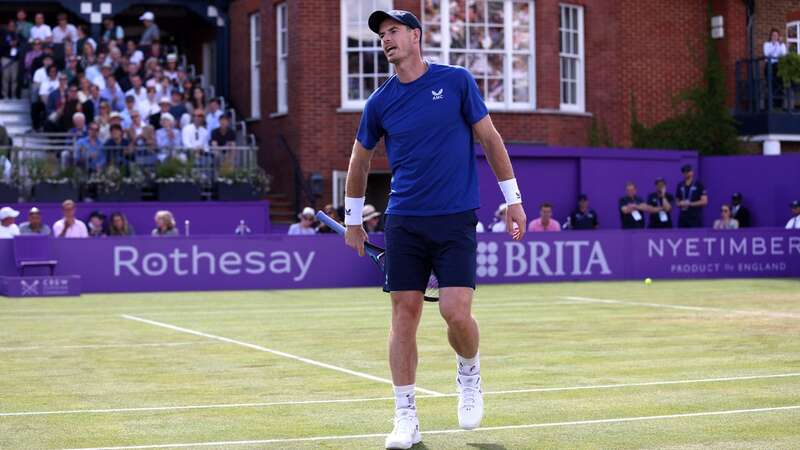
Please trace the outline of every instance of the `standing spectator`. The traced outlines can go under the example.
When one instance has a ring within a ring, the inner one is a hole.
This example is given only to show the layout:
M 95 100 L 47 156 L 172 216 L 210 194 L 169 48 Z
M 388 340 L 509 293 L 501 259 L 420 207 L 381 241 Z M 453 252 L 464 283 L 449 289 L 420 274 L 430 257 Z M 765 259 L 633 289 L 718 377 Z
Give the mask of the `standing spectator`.
M 800 230 L 800 200 L 795 200 L 790 204 L 792 216 L 787 223 L 785 227 L 787 229 L 796 229 Z
M 106 153 L 99 135 L 100 125 L 97 123 L 91 123 L 88 127 L 88 135 L 80 139 L 76 142 L 73 158 L 74 163 L 84 167 L 91 172 L 98 170 L 104 166 L 106 162 Z
M 63 238 L 88 238 L 88 231 L 86 225 L 80 220 L 75 218 L 76 208 L 75 202 L 69 199 L 62 202 L 62 208 L 63 218 L 54 223 L 52 227 L 54 237 Z
M 41 102 L 46 105 L 51 93 L 59 88 L 60 79 L 59 78 L 58 70 L 55 64 L 50 64 L 46 69 L 47 77 L 43 80 L 39 86 L 38 94 L 39 94 Z M 66 77 L 64 77 L 64 81 L 66 81 Z
M 715 229 L 738 229 L 739 225 L 738 221 L 732 217 L 731 210 L 730 206 L 724 203 L 721 208 L 721 215 L 720 219 L 715 220 L 713 227 Z
M 101 40 L 103 44 L 107 46 L 111 41 L 121 44 L 124 38 L 124 29 L 120 26 L 116 25 L 113 18 L 108 17 L 104 20 L 103 25 L 104 30 L 102 36 Z
M 59 13 L 57 16 L 58 25 L 52 29 L 52 44 L 63 44 L 66 39 L 73 43 L 78 41 L 78 32 L 76 27 L 68 22 L 67 14 L 63 13 Z
M 685 180 L 677 186 L 675 198 L 680 209 L 679 220 L 679 228 L 697 228 L 702 227 L 702 208 L 708 204 L 708 199 L 706 190 L 700 182 L 695 180 L 692 165 L 686 164 L 681 169 Z
M 26 72 L 33 73 L 33 83 L 32 88 L 35 92 L 38 88 L 38 82 L 36 78 L 38 67 L 35 67 L 35 62 L 44 54 L 41 42 L 37 40 L 33 44 L 30 50 L 28 50 L 25 54 L 23 62 L 23 66 Z M 42 76 L 39 81 L 43 80 Z M 44 76 L 46 76 L 46 72 L 44 72 Z M 50 62 L 52 63 L 52 58 Z
M 119 212 L 114 212 L 110 215 L 109 232 L 109 236 L 131 236 L 135 234 L 133 226 L 128 223 L 127 219 L 123 213 Z
M 383 232 L 383 228 L 381 224 L 380 219 L 381 213 L 377 211 L 373 205 L 368 204 L 363 207 L 362 213 L 362 220 L 364 228 L 367 233 L 378 233 Z
M 89 237 L 103 237 L 107 236 L 105 229 L 105 215 L 98 211 L 93 211 L 89 217 L 89 221 L 87 225 Z
M 53 35 L 52 30 L 50 26 L 45 23 L 45 19 L 43 13 L 37 13 L 35 16 L 34 24 L 30 32 L 30 36 L 29 40 L 32 41 L 39 40 L 46 44 L 52 43 Z
M 92 46 L 91 47 L 94 52 L 97 47 L 97 42 L 91 37 L 89 35 L 86 25 L 82 24 L 77 26 L 78 38 L 76 44 L 76 52 L 80 58 L 85 55 L 85 51 L 86 45 Z
M 315 212 L 313 208 L 309 207 L 305 207 L 302 212 L 298 216 L 300 222 L 291 225 L 288 231 L 288 235 L 312 235 L 316 233 L 316 229 L 314 227 L 314 218 Z
M 648 210 L 648 206 L 643 201 L 637 194 L 635 183 L 628 181 L 625 187 L 626 191 L 626 195 L 619 200 L 620 214 L 623 229 L 630 229 L 645 228 L 645 223 L 642 212 Z
M 731 212 L 734 219 L 736 219 L 739 225 L 739 228 L 747 228 L 751 226 L 751 218 L 750 214 L 749 209 L 743 206 L 742 202 L 743 198 L 741 193 L 735 192 L 732 196 Z
M 200 153 L 208 150 L 209 134 L 207 129 L 204 124 L 205 120 L 205 113 L 201 110 L 195 110 L 193 115 L 194 119 L 192 123 L 185 126 L 182 130 L 182 138 L 184 146 L 189 149 Z
M 338 215 L 335 209 L 332 204 L 328 204 L 323 208 L 323 212 L 329 217 L 335 221 L 339 221 Z M 329 227 L 324 223 L 321 222 L 317 228 L 317 233 L 321 234 L 325 234 L 334 233 L 335 231 Z
M 770 31 L 770 39 L 762 45 L 765 59 L 766 57 L 765 72 L 765 78 L 773 95 L 773 106 L 780 105 L 780 99 L 778 98 L 783 87 L 782 82 L 777 72 L 779 59 L 787 55 L 787 49 L 786 44 L 782 42 L 781 36 L 778 29 L 774 28 Z
M 506 202 L 499 205 L 494 214 L 494 221 L 490 227 L 491 232 L 496 233 L 505 233 L 507 229 L 506 219 L 507 209 L 508 208 Z
M 589 207 L 588 195 L 582 193 L 578 198 L 578 207 L 568 218 L 564 229 L 579 230 L 590 230 L 597 229 L 599 225 L 597 213 Z
M 0 98 L 19 98 L 18 93 L 18 76 L 20 69 L 19 61 L 22 57 L 19 36 L 16 29 L 16 24 L 13 20 L 9 20 L 6 30 L 0 33 L 0 64 L 2 80 L 2 85 L 0 88 Z
M 546 232 L 551 231 L 556 232 L 561 230 L 560 224 L 555 220 L 552 219 L 552 206 L 548 203 L 541 203 L 540 210 L 540 217 L 533 220 L 528 226 L 528 231 L 533 232 Z
M 139 20 L 143 22 L 145 28 L 139 42 L 139 46 L 148 46 L 155 40 L 160 40 L 160 32 L 158 27 L 155 22 L 155 17 L 153 13 L 149 11 L 147 11 L 139 17 Z
M 19 214 L 19 212 L 10 207 L 0 208 L 0 239 L 10 239 L 20 235 L 20 228 L 14 223 L 16 218 Z
M 220 108 L 220 101 L 216 98 L 212 98 L 208 103 L 208 107 L 206 111 L 206 121 L 207 127 L 209 131 L 213 131 L 220 126 L 220 119 L 224 112 Z
M 649 194 L 647 199 L 648 209 L 650 213 L 649 224 L 650 229 L 672 228 L 671 214 L 672 206 L 675 197 L 667 192 L 665 179 L 660 177 L 655 180 L 655 192 Z
M 219 127 L 213 130 L 210 137 L 211 143 L 214 148 L 221 147 L 232 147 L 236 145 L 236 134 L 230 127 L 230 116 L 226 113 L 221 116 L 219 122 Z
M 21 224 L 20 227 L 20 235 L 36 235 L 49 236 L 51 233 L 51 228 L 42 221 L 40 210 L 36 207 L 32 207 L 29 211 L 28 216 L 28 221 Z
M 16 17 L 17 17 L 16 26 L 17 31 L 23 43 L 24 42 L 30 42 L 31 32 L 33 25 L 30 21 L 27 21 L 27 12 L 23 9 L 18 9 Z
M 179 234 L 178 229 L 177 231 L 175 220 L 171 212 L 166 210 L 161 210 L 156 213 L 155 218 L 156 227 L 152 230 L 151 235 L 154 236 L 178 236 Z

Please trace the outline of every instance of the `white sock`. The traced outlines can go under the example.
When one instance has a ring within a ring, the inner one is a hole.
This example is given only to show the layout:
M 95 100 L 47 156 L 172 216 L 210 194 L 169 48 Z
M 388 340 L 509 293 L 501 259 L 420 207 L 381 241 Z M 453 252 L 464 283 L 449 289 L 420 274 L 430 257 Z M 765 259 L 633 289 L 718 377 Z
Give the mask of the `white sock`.
M 477 354 L 472 358 L 465 358 L 457 354 L 458 369 L 458 373 L 462 375 L 469 376 L 478 375 L 480 372 L 480 362 L 479 353 L 475 353 Z
M 395 398 L 395 402 L 396 410 L 407 409 L 416 410 L 415 399 L 415 384 L 410 385 L 402 386 L 393 386 Z

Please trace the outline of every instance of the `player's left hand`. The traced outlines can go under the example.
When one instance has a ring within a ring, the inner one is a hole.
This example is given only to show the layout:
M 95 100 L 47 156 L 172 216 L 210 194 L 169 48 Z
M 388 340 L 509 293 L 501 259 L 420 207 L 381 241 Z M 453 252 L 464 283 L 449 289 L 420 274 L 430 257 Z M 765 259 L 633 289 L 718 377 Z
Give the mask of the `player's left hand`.
M 518 241 L 522 239 L 526 229 L 527 219 L 524 209 L 521 203 L 509 205 L 507 210 L 506 219 L 506 224 L 507 232 L 511 235 L 513 239 Z

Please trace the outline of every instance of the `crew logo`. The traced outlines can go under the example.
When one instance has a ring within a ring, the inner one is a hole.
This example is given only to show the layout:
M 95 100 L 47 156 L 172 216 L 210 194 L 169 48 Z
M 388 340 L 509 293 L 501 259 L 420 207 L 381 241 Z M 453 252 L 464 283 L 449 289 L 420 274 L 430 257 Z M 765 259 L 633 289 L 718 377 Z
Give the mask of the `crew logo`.
M 499 245 L 495 242 L 479 242 L 477 245 L 477 259 L 476 257 L 477 266 L 476 273 L 478 277 L 496 277 L 499 273 L 497 265 L 499 260 L 498 253 Z

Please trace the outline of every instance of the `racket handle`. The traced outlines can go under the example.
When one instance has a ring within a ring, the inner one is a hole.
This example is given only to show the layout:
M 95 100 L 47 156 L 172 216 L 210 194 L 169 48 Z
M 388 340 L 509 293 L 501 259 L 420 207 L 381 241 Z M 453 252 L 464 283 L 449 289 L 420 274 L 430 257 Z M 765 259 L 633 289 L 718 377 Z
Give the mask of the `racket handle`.
M 333 230 L 340 235 L 344 235 L 346 230 L 342 224 L 335 220 L 331 218 L 326 214 L 322 211 L 318 211 L 316 214 L 316 218 L 321 222 Z

